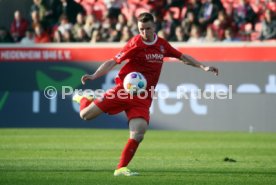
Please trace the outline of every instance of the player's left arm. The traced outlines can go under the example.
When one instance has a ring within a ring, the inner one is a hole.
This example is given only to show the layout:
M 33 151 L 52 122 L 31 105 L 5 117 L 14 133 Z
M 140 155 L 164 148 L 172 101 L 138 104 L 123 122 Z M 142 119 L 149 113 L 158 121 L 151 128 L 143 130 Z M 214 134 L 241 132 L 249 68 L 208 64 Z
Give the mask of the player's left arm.
M 182 54 L 180 58 L 179 58 L 184 64 L 193 66 L 194 67 L 199 68 L 207 72 L 211 72 L 215 74 L 217 76 L 218 76 L 218 72 L 219 72 L 218 68 L 211 66 L 206 66 L 198 61 L 192 57 L 186 54 Z
M 194 67 L 199 68 L 207 72 L 211 72 L 215 74 L 217 77 L 219 70 L 218 72 L 218 68 L 211 66 L 206 66 L 198 61 L 192 57 L 186 54 L 184 54 L 179 51 L 171 46 L 168 42 L 164 42 L 164 45 L 167 52 L 166 55 L 168 57 L 172 57 L 180 59 L 184 64 L 190 65 Z

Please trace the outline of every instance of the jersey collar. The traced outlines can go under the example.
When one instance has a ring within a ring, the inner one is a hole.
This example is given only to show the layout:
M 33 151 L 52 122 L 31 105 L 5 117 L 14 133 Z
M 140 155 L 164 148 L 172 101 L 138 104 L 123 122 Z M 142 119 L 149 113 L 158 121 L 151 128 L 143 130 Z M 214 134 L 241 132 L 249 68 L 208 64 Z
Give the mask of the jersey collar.
M 147 45 L 153 45 L 157 42 L 158 38 L 156 34 L 154 34 L 154 40 L 151 42 L 147 42 L 142 39 L 142 42 Z

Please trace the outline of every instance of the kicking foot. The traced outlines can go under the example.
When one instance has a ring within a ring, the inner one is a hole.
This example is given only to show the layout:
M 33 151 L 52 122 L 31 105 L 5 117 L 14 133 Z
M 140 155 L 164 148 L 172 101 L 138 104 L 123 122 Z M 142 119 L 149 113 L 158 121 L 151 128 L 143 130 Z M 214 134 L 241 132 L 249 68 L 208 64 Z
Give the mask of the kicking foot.
M 84 92 L 86 91 L 79 93 L 80 92 L 75 93 L 72 98 L 73 101 L 79 104 L 80 104 L 80 102 L 82 98 L 86 98 L 91 101 L 93 101 L 94 97 L 92 91 L 88 92 Z
M 123 167 L 114 171 L 114 176 L 137 176 L 140 174 L 136 172 L 133 172 L 126 167 Z

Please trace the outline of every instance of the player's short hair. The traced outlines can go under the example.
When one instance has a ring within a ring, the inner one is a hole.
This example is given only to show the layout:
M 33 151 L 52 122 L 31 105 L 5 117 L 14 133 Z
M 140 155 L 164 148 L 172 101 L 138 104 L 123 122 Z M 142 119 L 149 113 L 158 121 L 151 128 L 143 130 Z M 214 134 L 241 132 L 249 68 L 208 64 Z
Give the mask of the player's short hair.
M 154 22 L 154 18 L 152 14 L 145 12 L 146 13 L 142 13 L 138 16 L 137 20 L 140 22 L 144 23 L 149 21 Z

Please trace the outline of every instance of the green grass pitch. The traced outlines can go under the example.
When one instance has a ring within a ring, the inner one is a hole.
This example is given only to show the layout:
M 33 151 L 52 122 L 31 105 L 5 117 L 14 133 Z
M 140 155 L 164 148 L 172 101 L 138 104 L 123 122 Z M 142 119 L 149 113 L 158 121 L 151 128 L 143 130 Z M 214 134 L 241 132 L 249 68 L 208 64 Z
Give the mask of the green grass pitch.
M 79 185 L 85 184 L 90 185 L 110 185 L 114 184 L 145 185 L 149 184 L 166 185 L 170 184 L 195 185 L 276 185 L 276 133 L 254 133 L 204 132 L 160 131 L 149 130 L 135 157 L 129 166 L 129 168 L 140 172 L 141 176 L 133 177 L 114 177 L 113 172 L 118 162 L 121 151 L 128 138 L 128 130 L 65 129 L 0 129 L 0 185 L 48 185 L 53 184 L 62 185 L 66 184 Z M 224 162 L 225 157 L 234 159 L 238 162 Z

